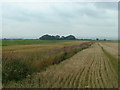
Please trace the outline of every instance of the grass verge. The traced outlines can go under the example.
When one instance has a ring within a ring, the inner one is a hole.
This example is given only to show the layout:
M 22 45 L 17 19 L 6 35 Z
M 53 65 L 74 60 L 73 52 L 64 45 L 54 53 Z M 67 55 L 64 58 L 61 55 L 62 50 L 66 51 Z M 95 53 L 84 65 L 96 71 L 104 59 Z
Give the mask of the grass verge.
M 113 66 L 116 72 L 118 73 L 118 61 L 117 63 L 118 60 L 114 57 L 101 46 L 102 49 L 105 54 L 109 59 Z

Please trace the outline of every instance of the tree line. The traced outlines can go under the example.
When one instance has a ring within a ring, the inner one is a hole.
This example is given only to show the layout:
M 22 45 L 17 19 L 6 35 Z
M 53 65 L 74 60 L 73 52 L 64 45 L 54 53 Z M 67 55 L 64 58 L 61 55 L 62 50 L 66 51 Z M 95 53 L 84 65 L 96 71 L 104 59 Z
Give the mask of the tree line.
M 57 35 L 55 36 L 46 34 L 46 35 L 41 36 L 39 39 L 42 40 L 76 40 L 76 37 L 72 35 L 69 35 L 65 37 L 66 36 L 61 36 Z

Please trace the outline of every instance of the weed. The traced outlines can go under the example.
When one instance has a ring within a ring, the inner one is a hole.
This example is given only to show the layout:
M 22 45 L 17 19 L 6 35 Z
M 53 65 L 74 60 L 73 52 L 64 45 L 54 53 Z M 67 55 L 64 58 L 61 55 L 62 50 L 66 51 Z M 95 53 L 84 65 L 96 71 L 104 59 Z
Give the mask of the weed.
M 2 76 L 3 80 L 3 83 L 7 83 L 5 82 L 13 80 L 17 81 L 24 78 L 28 75 L 31 74 L 31 73 L 28 67 L 23 63 L 19 60 L 14 60 L 13 62 L 6 65 L 7 66 L 2 67 L 3 69 L 2 74 L 3 78 Z

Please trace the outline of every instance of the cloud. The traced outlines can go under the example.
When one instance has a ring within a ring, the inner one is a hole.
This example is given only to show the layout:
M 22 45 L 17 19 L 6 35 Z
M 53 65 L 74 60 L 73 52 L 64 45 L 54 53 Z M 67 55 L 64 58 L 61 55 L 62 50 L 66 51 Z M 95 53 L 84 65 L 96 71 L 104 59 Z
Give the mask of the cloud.
M 86 36 L 91 37 L 95 36 L 94 37 L 98 36 L 103 37 L 108 36 L 116 38 L 117 36 L 117 7 L 116 3 L 93 3 L 95 2 L 83 3 L 84 2 L 76 3 L 71 2 L 63 3 L 65 2 L 59 3 L 54 3 L 50 2 L 52 3 L 3 3 L 2 7 L 3 13 L 3 23 L 4 29 L 3 27 L 4 33 L 3 37 L 12 37 L 16 36 L 23 37 L 29 36 L 27 37 L 37 37 L 46 33 L 55 34 L 61 34 L 59 35 L 68 34 L 73 34 L 79 37 L 79 36 L 84 37 Z M 98 34 L 99 32 L 100 34 L 100 35 Z
M 118 2 L 100 2 L 98 3 L 94 3 L 95 6 L 100 9 L 104 9 L 105 11 L 105 9 L 112 10 L 117 10 L 118 8 Z

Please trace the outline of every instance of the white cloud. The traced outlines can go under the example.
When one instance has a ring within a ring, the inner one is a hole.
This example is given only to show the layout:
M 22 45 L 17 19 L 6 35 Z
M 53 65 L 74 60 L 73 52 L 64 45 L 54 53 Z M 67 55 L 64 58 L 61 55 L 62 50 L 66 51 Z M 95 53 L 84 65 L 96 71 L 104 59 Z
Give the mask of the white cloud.
M 3 14 L 3 37 L 18 37 L 37 38 L 42 35 L 47 33 L 50 34 L 56 34 L 65 35 L 72 34 L 78 37 L 108 37 L 117 38 L 117 14 L 118 16 L 117 9 L 117 3 L 92 3 L 94 2 L 88 3 L 82 3 L 84 2 L 77 3 L 73 2 L 61 3 L 52 3 L 54 2 L 48 3 L 27 3 L 23 2 L 25 3 L 3 3 L 3 8 L 2 6 Z

